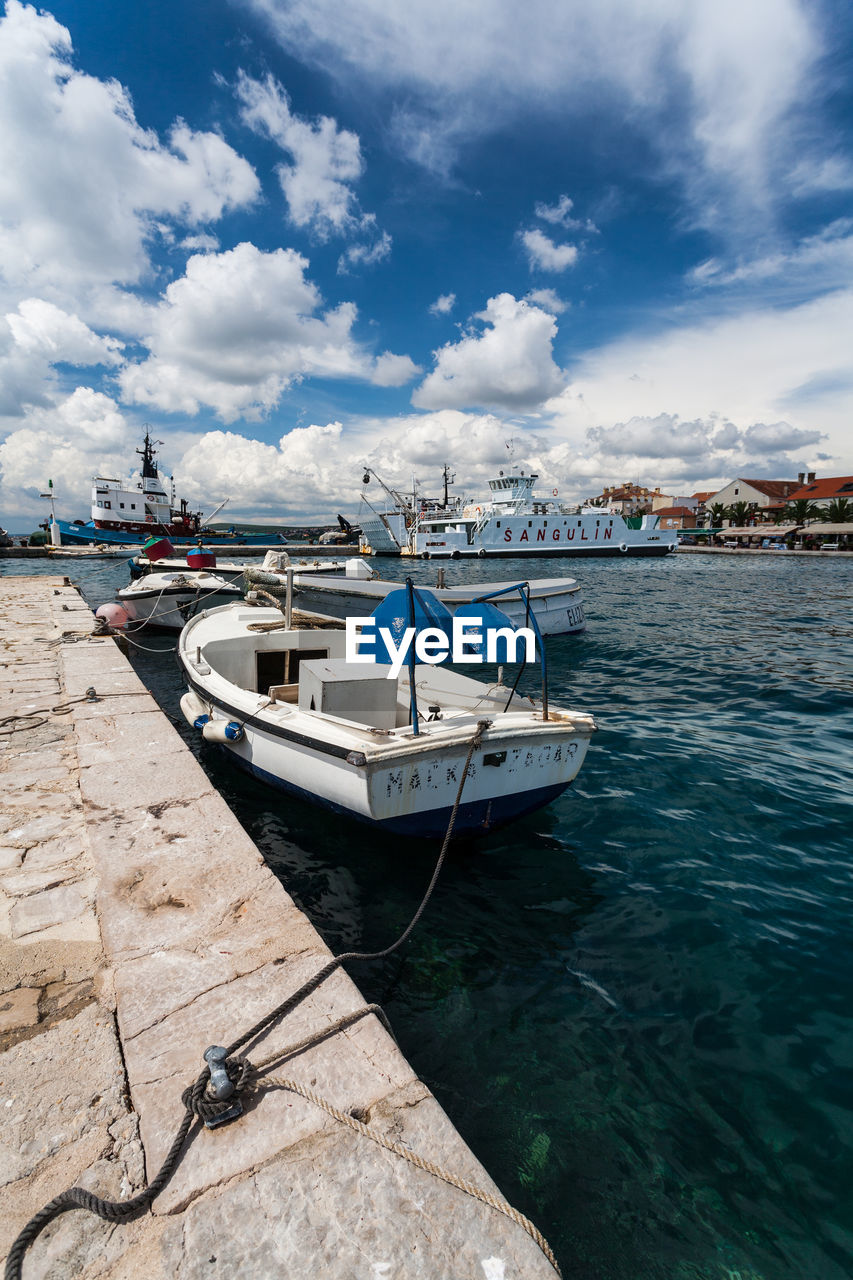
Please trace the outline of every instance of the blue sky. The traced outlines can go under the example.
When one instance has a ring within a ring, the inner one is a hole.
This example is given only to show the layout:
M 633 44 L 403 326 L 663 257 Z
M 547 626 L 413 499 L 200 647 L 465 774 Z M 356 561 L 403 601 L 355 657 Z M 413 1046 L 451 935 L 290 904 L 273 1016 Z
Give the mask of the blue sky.
M 91 473 L 127 474 L 144 424 L 150 422 L 181 493 L 208 509 L 229 494 L 234 517 L 319 519 L 357 511 L 363 462 L 395 483 L 415 477 L 436 492 L 443 462 L 454 464 L 460 488 L 475 495 L 514 439 L 516 460 L 540 471 L 542 489 L 572 499 L 631 478 L 679 495 L 720 487 L 731 477 L 853 474 L 853 160 L 851 156 L 851 20 L 847 6 L 759 0 L 747 6 L 708 0 L 529 1 L 415 0 L 403 7 L 384 0 L 176 0 L 54 3 L 43 11 L 9 0 L 0 26 L 0 523 L 14 528 L 44 513 L 37 494 L 53 477 L 62 516 L 87 515 Z

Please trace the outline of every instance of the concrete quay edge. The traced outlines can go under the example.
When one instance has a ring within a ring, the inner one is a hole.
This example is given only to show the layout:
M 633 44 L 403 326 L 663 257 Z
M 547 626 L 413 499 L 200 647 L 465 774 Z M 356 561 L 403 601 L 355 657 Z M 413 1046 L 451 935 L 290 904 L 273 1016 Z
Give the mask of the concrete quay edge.
M 47 712 L 6 725 L 0 740 L 0 1111 L 0 1172 L 2 1253 L 32 1214 L 73 1182 L 108 1197 L 127 1199 L 157 1172 L 182 1116 L 181 1091 L 196 1079 L 208 1044 L 229 1042 L 325 964 L 330 954 L 113 641 L 91 637 L 92 613 L 65 578 L 0 577 L 0 717 Z M 345 1127 L 296 1093 L 273 1089 L 251 1096 L 241 1120 L 197 1135 L 151 1213 L 125 1226 L 112 1225 L 81 1211 L 66 1212 L 41 1234 L 25 1260 L 23 1276 L 115 1280 L 139 1276 L 252 1280 L 284 1276 L 403 1280 L 449 1276 L 502 1280 L 553 1278 L 555 1270 L 525 1230 L 498 1212 Z M 375 1016 L 370 1014 L 276 1068 L 402 1145 L 497 1197 L 499 1191 Z M 355 983 L 339 969 L 250 1053 L 258 1064 L 365 1005 Z M 71 702 L 65 715 L 48 710 Z M 92 686 L 101 701 L 84 700 Z

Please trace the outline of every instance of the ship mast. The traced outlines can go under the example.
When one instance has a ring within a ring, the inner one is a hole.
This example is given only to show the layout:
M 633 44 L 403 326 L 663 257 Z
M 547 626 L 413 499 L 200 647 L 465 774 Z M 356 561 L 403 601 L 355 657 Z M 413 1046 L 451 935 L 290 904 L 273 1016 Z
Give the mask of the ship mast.
M 449 465 L 444 463 L 443 470 L 443 475 L 444 493 L 443 506 L 446 510 L 449 504 L 448 486 L 455 483 L 455 473 L 451 474 Z
M 146 433 L 144 439 L 143 450 L 136 449 L 136 453 L 143 458 L 142 472 L 141 472 L 143 480 L 147 478 L 150 479 L 159 477 L 154 459 L 155 459 L 154 445 L 163 444 L 161 440 L 152 441 L 149 435 L 149 428 L 146 423 Z

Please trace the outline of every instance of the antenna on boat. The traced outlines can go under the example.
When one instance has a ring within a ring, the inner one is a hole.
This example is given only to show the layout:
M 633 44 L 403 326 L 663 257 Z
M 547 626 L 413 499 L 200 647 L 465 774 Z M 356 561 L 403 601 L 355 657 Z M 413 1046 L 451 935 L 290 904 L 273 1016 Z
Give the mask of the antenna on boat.
M 411 643 L 409 650 L 408 662 L 409 670 L 410 700 L 413 735 L 418 737 L 419 731 L 415 670 L 415 644 Z M 410 626 L 416 629 L 414 586 L 411 577 L 406 577 L 406 586 Z
M 155 478 L 157 474 L 154 446 L 163 444 L 162 440 L 152 440 L 150 436 L 150 424 L 143 424 L 145 431 L 143 449 L 137 449 L 136 453 L 143 458 L 142 473 L 142 479 Z
M 451 473 L 449 465 L 445 463 L 443 467 L 443 475 L 444 493 L 443 506 L 446 510 L 449 504 L 448 486 L 455 484 L 455 472 Z

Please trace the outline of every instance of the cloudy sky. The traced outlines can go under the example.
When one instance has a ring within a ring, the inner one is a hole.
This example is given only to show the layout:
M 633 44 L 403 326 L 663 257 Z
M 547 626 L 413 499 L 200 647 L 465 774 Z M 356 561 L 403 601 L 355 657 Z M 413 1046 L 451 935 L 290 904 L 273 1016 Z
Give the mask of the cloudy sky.
M 182 495 L 208 509 L 228 495 L 233 517 L 321 519 L 357 511 L 364 462 L 393 483 L 416 478 L 436 492 L 443 462 L 454 464 L 460 490 L 475 494 L 514 440 L 515 459 L 540 471 L 540 490 L 574 499 L 630 478 L 681 496 L 733 478 L 853 474 L 853 203 L 851 14 L 841 0 L 596 0 L 467 0 L 150 0 L 144 5 L 63 0 L 42 9 L 7 0 L 0 19 L 0 524 L 26 529 L 45 513 L 37 493 L 53 478 L 60 516 L 87 518 L 91 474 L 127 475 L 146 422 Z

